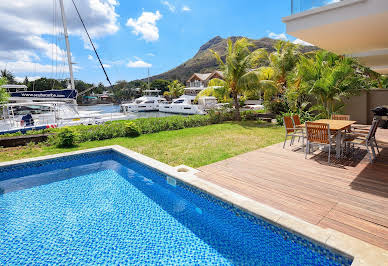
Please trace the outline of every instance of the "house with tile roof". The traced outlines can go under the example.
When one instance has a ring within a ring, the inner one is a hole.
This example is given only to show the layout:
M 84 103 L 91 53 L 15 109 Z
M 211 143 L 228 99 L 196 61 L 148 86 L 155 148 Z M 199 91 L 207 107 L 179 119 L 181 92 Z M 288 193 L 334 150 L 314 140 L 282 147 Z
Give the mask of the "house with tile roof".
M 214 78 L 216 78 L 223 79 L 223 75 L 221 71 L 214 71 L 210 73 L 195 73 L 188 79 L 186 83 L 187 87 L 196 87 L 201 88 L 199 87 L 205 88 L 207 87 L 210 80 Z

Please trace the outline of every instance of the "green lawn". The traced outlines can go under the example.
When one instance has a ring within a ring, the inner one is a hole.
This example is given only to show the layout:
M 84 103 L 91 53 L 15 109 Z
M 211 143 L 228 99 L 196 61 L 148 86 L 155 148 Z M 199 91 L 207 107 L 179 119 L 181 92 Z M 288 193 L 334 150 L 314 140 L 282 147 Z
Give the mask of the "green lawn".
M 94 141 L 82 143 L 73 148 L 57 148 L 52 146 L 38 145 L 30 145 L 25 147 L 11 148 L 3 148 L 0 152 L 0 161 L 6 161 L 24 158 L 40 156 L 59 153 L 117 144 L 158 160 L 173 166 L 184 164 L 193 167 L 198 167 L 222 160 L 239 154 L 274 144 L 282 141 L 284 136 L 283 128 L 276 126 L 259 124 L 256 122 L 233 122 L 179 130 L 173 131 L 167 131 L 151 134 L 143 135 L 136 138 L 118 138 L 100 141 Z

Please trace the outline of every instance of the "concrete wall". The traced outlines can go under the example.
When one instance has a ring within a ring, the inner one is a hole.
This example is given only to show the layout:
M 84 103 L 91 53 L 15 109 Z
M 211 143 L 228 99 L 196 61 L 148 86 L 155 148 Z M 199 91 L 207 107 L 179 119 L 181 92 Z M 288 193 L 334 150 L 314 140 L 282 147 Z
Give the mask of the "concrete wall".
M 349 99 L 345 100 L 344 114 L 350 114 L 352 120 L 356 120 L 359 124 L 370 124 L 373 118 L 373 114 L 370 110 L 378 106 L 388 106 L 388 89 L 373 89 L 368 92 L 364 92 L 359 96 L 354 96 Z

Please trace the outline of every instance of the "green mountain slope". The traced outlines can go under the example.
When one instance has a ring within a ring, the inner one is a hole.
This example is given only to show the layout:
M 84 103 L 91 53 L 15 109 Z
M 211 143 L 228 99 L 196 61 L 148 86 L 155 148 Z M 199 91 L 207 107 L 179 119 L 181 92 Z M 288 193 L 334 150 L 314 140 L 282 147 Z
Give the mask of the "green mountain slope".
M 202 73 L 211 72 L 217 69 L 218 65 L 214 57 L 209 50 L 210 49 L 215 51 L 223 57 L 225 56 L 226 52 L 227 43 L 227 39 L 221 38 L 220 36 L 216 36 L 200 47 L 199 51 L 195 55 L 195 56 L 177 67 L 168 71 L 164 73 L 153 76 L 149 79 L 153 80 L 158 79 L 174 80 L 176 79 L 184 82 L 194 73 Z M 251 49 L 266 48 L 268 52 L 275 51 L 273 47 L 277 40 L 269 38 L 257 39 L 259 40 L 249 39 L 255 46 Z M 301 48 L 302 52 L 306 52 L 311 51 L 317 49 L 316 47 L 308 46 L 302 46 Z M 241 36 L 234 36 L 230 38 L 234 41 L 237 39 L 242 38 Z

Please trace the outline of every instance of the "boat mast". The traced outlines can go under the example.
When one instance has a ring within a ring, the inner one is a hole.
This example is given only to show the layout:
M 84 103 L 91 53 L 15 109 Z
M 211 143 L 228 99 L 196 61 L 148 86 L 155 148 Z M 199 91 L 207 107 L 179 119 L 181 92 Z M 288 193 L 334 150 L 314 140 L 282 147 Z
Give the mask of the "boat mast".
M 148 76 L 147 80 L 148 78 L 148 88 L 150 91 L 150 77 L 149 66 L 148 68 L 148 72 L 147 75 L 148 73 L 147 78 Z
M 63 0 L 59 0 L 60 4 L 62 20 L 64 29 L 64 33 L 66 45 L 68 62 L 70 77 L 71 85 L 71 89 L 75 89 L 74 79 L 73 72 L 71 57 L 70 49 L 70 45 L 68 35 L 67 26 L 64 8 Z

